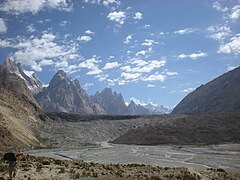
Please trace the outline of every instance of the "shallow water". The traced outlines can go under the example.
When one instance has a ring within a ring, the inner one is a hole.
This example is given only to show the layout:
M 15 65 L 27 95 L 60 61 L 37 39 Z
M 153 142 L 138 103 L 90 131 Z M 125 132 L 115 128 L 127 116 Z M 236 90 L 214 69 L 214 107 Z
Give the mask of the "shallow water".
M 127 145 L 123 145 L 109 144 L 105 142 L 101 142 L 99 147 L 81 147 L 78 149 L 71 150 L 51 149 L 33 150 L 25 152 L 31 155 L 53 157 L 61 159 L 71 159 L 82 160 L 88 162 L 111 163 L 118 164 L 116 163 L 127 164 L 134 163 L 143 164 L 147 164 L 159 166 L 178 167 L 184 167 L 194 169 L 198 169 L 208 167 L 220 168 L 229 169 L 240 169 L 240 144 L 228 144 L 205 146 L 172 146 L 168 145 L 148 146 Z

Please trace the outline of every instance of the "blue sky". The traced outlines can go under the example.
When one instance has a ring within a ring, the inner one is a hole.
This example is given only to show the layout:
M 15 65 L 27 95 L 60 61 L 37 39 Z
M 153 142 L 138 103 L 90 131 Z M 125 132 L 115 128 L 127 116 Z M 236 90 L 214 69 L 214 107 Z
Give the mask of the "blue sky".
M 9 56 L 22 63 L 27 71 L 35 71 L 44 84 L 48 84 L 57 70 L 62 69 L 70 76 L 79 80 L 82 87 L 86 89 L 89 94 L 93 94 L 97 91 L 101 91 L 106 87 L 111 87 L 114 91 L 121 92 L 126 101 L 133 99 L 141 104 L 150 103 L 173 107 L 185 96 L 199 86 L 240 65 L 240 0 L 215 1 L 207 0 L 171 0 L 167 1 L 163 0 L 71 0 L 17 0 L 13 1 L 4 0 L 0 2 L 0 58 L 1 64 Z

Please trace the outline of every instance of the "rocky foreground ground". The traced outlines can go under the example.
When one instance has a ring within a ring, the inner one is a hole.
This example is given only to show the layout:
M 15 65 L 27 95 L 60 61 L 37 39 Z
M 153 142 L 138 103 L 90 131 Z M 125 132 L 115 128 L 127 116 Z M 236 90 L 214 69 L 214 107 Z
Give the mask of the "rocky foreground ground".
M 151 180 L 198 180 L 202 179 L 207 180 L 236 180 L 240 179 L 240 173 L 226 171 L 222 169 L 215 169 L 211 168 L 200 170 L 190 170 L 186 168 L 174 168 L 154 166 L 147 165 L 141 164 L 130 164 L 126 165 L 120 164 L 106 164 L 92 163 L 79 161 L 61 160 L 50 158 L 43 157 L 25 156 L 18 160 L 17 169 L 17 176 L 13 179 L 20 180 L 52 180 L 83 179 L 85 180 L 90 179 L 115 180 L 122 179 L 127 179 L 132 180 L 136 179 Z M 0 180 L 8 180 L 8 164 L 4 162 L 0 162 Z

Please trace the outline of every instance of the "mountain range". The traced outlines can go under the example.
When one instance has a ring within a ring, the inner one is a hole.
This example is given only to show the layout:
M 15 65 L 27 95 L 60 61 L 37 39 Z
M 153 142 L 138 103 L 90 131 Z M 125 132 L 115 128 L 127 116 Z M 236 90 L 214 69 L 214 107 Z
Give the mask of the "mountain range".
M 111 88 L 104 88 L 101 92 L 97 92 L 93 95 L 89 96 L 81 86 L 78 80 L 69 78 L 64 71 L 60 70 L 56 73 L 50 82 L 48 87 L 43 88 L 43 85 L 35 73 L 24 70 L 20 63 L 16 63 L 9 57 L 2 66 L 7 69 L 12 73 L 17 74 L 25 83 L 34 96 L 40 106 L 44 112 L 67 112 L 71 113 L 94 114 L 125 115 L 156 114 L 166 114 L 170 112 L 170 110 L 163 106 L 155 106 L 152 104 L 144 105 L 140 105 L 132 101 L 127 105 L 121 93 L 113 92 Z M 198 114 L 207 113 L 230 112 L 240 111 L 240 67 L 239 67 L 220 76 L 206 84 L 199 87 L 194 91 L 187 95 L 174 109 L 171 113 L 174 114 Z M 12 87 L 14 90 L 15 86 Z
M 50 134 L 54 136 L 67 125 L 66 117 L 72 120 L 72 116 L 76 117 L 76 123 L 86 119 L 91 120 L 93 114 L 99 114 L 94 116 L 98 121 L 92 122 L 95 126 L 91 131 L 91 137 L 93 137 L 101 132 L 111 134 L 118 138 L 113 142 L 117 143 L 132 144 L 151 144 L 151 145 L 167 143 L 178 144 L 208 144 L 234 142 L 239 143 L 239 135 L 238 130 L 240 125 L 239 117 L 240 67 L 226 73 L 210 82 L 201 86 L 187 96 L 176 106 L 171 115 L 161 116 L 136 116 L 136 121 L 134 121 L 128 116 L 104 116 L 101 114 L 147 114 L 149 109 L 156 111 L 154 105 L 141 106 L 132 101 L 126 105 L 121 93 L 113 92 L 111 88 L 105 88 L 102 92 L 98 92 L 94 95 L 90 96 L 81 87 L 79 81 L 69 78 L 63 70 L 58 71 L 50 82 L 48 87 L 43 88 L 36 94 L 30 90 L 24 76 L 30 74 L 21 67 L 20 64 L 14 63 L 9 60 L 4 65 L 0 65 L 0 140 L 1 150 L 16 149 L 14 150 L 38 146 L 47 141 L 48 137 L 44 128 L 47 128 Z M 114 119 L 125 118 L 120 130 L 116 136 L 115 131 L 119 130 L 118 121 L 114 124 L 112 122 L 102 121 L 104 117 Z M 72 124 L 71 129 L 72 136 L 78 140 L 81 135 L 76 136 L 76 134 L 82 126 L 81 122 L 74 130 L 75 124 Z M 52 144 L 58 143 L 64 133 L 57 138 L 53 138 Z M 55 112 L 53 118 L 46 113 L 42 113 L 43 110 L 47 112 Z M 108 128 L 104 128 L 107 122 L 109 124 Z M 62 119 L 56 118 L 60 114 Z M 194 114 L 192 115 L 181 115 L 183 114 Z M 125 122 L 126 118 L 130 121 Z M 27 76 L 31 79 L 33 76 Z M 7 69 L 11 67 L 11 71 Z M 25 75 L 21 75 L 24 71 Z M 52 125 L 48 127 L 50 122 Z M 116 129 L 112 129 L 113 125 Z M 104 135 L 105 138 L 109 137 Z
M 7 58 L 3 66 L 11 72 L 19 76 L 25 83 L 34 96 L 40 106 L 44 112 L 67 112 L 71 113 L 94 114 L 124 115 L 153 114 L 164 114 L 169 113 L 169 109 L 163 106 L 157 106 L 150 104 L 144 106 L 137 104 L 132 100 L 127 107 L 125 101 L 121 93 L 113 92 L 111 88 L 106 88 L 101 92 L 97 92 L 93 95 L 89 96 L 83 88 L 82 89 L 78 80 L 74 80 L 68 77 L 64 71 L 60 70 L 55 74 L 50 82 L 48 87 L 43 88 L 43 84 L 34 72 L 30 72 L 25 70 L 20 63 L 16 63 L 13 58 Z
M 80 87 L 79 81 L 70 79 L 63 70 L 59 70 L 54 76 L 50 82 L 48 87 L 43 89 L 41 92 L 34 96 L 44 112 L 68 112 L 72 113 L 75 112 L 85 114 L 106 114 L 103 108 L 99 105 L 95 103 L 93 103 L 85 91 L 85 90 Z

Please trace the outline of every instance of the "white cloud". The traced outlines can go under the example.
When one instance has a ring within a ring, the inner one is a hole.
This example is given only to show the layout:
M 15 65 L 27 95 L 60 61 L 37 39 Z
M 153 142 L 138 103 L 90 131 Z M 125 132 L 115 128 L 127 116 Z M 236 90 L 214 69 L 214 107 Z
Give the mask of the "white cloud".
M 155 74 L 149 75 L 149 76 L 144 78 L 143 80 L 146 81 L 159 81 L 164 82 L 164 81 L 166 78 L 166 76 L 158 73 L 157 71 Z
M 161 36 L 165 34 L 164 32 L 160 32 L 159 35 L 161 35 Z
M 144 66 L 148 64 L 148 62 L 140 59 L 132 59 L 131 64 L 133 64 L 139 67 L 140 66 Z
M 107 17 L 109 20 L 114 21 L 120 24 L 121 25 L 123 25 L 126 18 L 126 13 L 121 11 L 113 11 L 115 12 L 110 12 Z
M 94 35 L 95 33 L 94 32 L 90 30 L 86 30 L 85 33 L 90 35 Z
M 224 26 L 219 25 L 215 26 L 211 26 L 207 28 L 207 30 L 210 34 L 211 32 L 211 35 L 209 37 L 219 41 L 223 41 L 226 37 L 230 35 L 231 31 L 230 27 L 228 26 Z
M 232 53 L 236 54 L 240 54 L 240 34 L 237 34 L 235 37 L 231 38 L 231 41 L 227 43 L 220 46 L 218 50 L 218 53 L 224 53 L 228 54 Z
M 62 26 L 66 26 L 69 22 L 67 21 L 63 21 L 58 25 Z
M 136 67 L 127 66 L 121 67 L 121 70 L 125 71 L 129 73 L 131 72 L 132 73 L 149 73 L 154 70 L 154 69 L 159 68 L 165 65 L 166 63 L 166 61 L 164 60 L 153 60 L 148 62 L 141 60 L 136 60 L 131 64 L 137 64 Z M 139 63 L 142 62 L 142 64 Z
M 86 90 L 90 89 L 89 88 L 94 86 L 94 84 L 92 83 L 87 83 L 83 85 L 83 88 Z
M 180 91 L 186 93 L 187 93 L 191 92 L 195 90 L 195 88 L 187 88 L 183 90 Z
M 2 42 L 0 40 L 0 45 L 2 45 L 2 47 L 10 47 L 16 49 L 16 51 L 13 55 L 13 58 L 20 62 L 24 65 L 30 66 L 33 70 L 40 71 L 42 70 L 41 65 L 42 67 L 41 61 L 46 60 L 53 60 L 58 61 L 54 63 L 56 67 L 60 67 L 61 64 L 65 66 L 66 66 L 66 59 L 73 57 L 76 59 L 80 56 L 77 53 L 77 49 L 75 44 L 59 45 L 56 42 L 56 36 L 50 33 L 44 33 L 40 38 L 32 36 L 29 39 L 23 38 L 18 37 L 17 39 L 8 39 Z
M 236 66 L 228 65 L 227 70 L 228 71 L 234 70 L 234 69 L 238 67 Z
M 145 40 L 141 45 L 145 46 L 149 46 L 150 47 L 154 45 L 152 44 L 157 44 L 159 43 L 155 41 L 150 39 L 145 39 Z
M 172 76 L 177 75 L 179 74 L 176 72 L 170 72 L 167 70 L 166 69 L 163 73 L 168 76 Z
M 119 66 L 118 62 L 113 62 L 109 63 L 106 63 L 103 69 L 106 69 L 104 70 L 109 69 L 115 68 Z
M 122 77 L 126 79 L 135 79 L 140 77 L 142 75 L 139 73 L 130 73 L 122 72 L 121 74 L 121 78 Z
M 136 56 L 140 56 L 140 55 L 144 56 L 149 52 L 146 50 L 142 50 L 138 52 L 137 51 Z
M 102 2 L 104 6 L 108 6 L 112 4 L 120 5 L 120 0 L 103 0 L 103 2 Z
M 6 13 L 18 15 L 23 13 L 30 12 L 34 14 L 43 9 L 44 8 L 53 8 L 61 10 L 70 10 L 71 8 L 69 4 L 68 5 L 67 0 L 12 0 L 8 1 L 4 1 L 1 3 L 0 10 L 1 11 L 8 12 Z
M 125 80 L 121 80 L 117 83 L 121 86 L 122 86 L 126 84 L 126 81 Z
M 98 78 L 99 81 L 107 81 L 108 75 L 106 74 L 101 73 L 101 74 L 96 75 L 95 78 Z
M 5 23 L 4 19 L 0 18 L 0 35 L 2 33 L 6 33 L 7 31 L 7 27 Z
M 214 9 L 215 9 L 219 11 L 224 12 L 228 11 L 228 8 L 226 7 L 222 7 L 222 5 L 218 2 L 213 2 L 213 5 L 212 5 Z
M 148 84 L 147 87 L 154 87 L 156 86 L 152 84 Z
M 143 18 L 142 15 L 142 13 L 138 12 L 136 12 L 134 17 L 132 18 L 139 20 Z
M 83 35 L 85 36 L 80 36 L 77 38 L 78 40 L 83 42 L 87 42 L 93 39 L 89 36 L 87 36 Z
M 181 54 L 177 57 L 181 59 L 186 58 L 190 58 L 194 60 L 195 60 L 201 57 L 205 57 L 209 55 L 206 53 L 201 52 L 199 53 L 195 53 L 187 55 L 188 54 Z
M 36 30 L 33 25 L 34 24 L 30 24 L 25 28 L 27 28 L 27 32 L 35 32 Z
M 125 40 L 124 42 L 125 44 L 129 44 L 130 43 L 132 39 L 132 35 L 128 35 Z
M 69 71 L 65 70 L 68 66 L 69 65 L 67 61 L 66 60 L 63 60 L 55 62 L 55 67 L 60 69 L 64 69 L 67 73 Z
M 234 21 L 236 21 L 239 17 L 240 19 L 240 5 L 236 5 L 232 8 L 231 12 L 230 17 L 229 15 L 230 19 L 232 19 Z
M 191 28 L 184 28 L 186 29 L 182 29 L 175 31 L 174 30 L 174 34 L 180 34 L 180 35 L 193 33 L 195 30 Z
M 120 0 L 84 0 L 85 3 L 89 3 L 101 5 L 108 6 L 113 5 L 117 4 L 115 5 L 120 5 Z
M 143 106 L 147 105 L 147 103 L 145 103 L 145 102 L 134 97 L 131 97 L 130 100 L 131 102 L 131 100 L 134 101 L 135 104 Z M 127 104 L 129 104 L 128 102 Z
M 7 39 L 1 40 L 0 38 L 0 47 L 12 47 L 11 41 Z
M 85 68 L 89 70 L 90 71 L 86 74 L 89 75 L 96 75 L 101 73 L 102 71 L 103 70 L 99 69 L 98 64 L 100 61 L 98 61 L 94 56 L 93 58 L 85 60 L 84 62 L 80 63 L 78 67 L 81 68 Z
M 45 60 L 41 60 L 39 63 L 40 66 L 44 66 L 53 65 L 55 63 L 51 60 L 49 60 L 43 59 Z
M 144 27 L 145 28 L 149 28 L 151 26 L 149 24 L 145 24 Z

